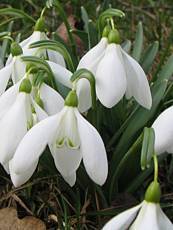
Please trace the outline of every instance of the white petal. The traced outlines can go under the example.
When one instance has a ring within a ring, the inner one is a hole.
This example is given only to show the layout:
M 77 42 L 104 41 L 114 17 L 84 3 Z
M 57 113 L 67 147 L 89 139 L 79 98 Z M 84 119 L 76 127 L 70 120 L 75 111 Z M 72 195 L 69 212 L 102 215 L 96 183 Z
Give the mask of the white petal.
M 150 109 L 152 105 L 152 100 L 151 93 L 148 81 L 146 76 L 143 70 L 137 61 L 134 59 L 124 51 L 121 49 L 125 66 L 126 72 L 128 93 L 129 95 L 134 97 L 139 104 L 148 109 Z
M 22 46 L 23 50 L 23 55 L 28 56 L 33 55 L 37 52 L 38 48 L 34 48 L 30 49 L 29 46 L 30 44 L 41 40 L 41 32 L 39 31 L 34 31 L 26 43 Z
M 23 137 L 27 131 L 27 121 L 25 107 L 26 94 L 24 93 L 20 93 L 16 99 L 16 100 L 12 106 L 5 115 L 0 121 L 0 161 L 3 165 L 4 164 L 10 160 L 12 158 L 15 151 L 18 145 Z
M 164 213 L 160 207 L 159 203 L 157 206 L 158 221 L 159 223 L 159 229 L 169 230 L 173 230 L 173 225 L 166 215 Z
M 157 154 L 160 154 L 166 151 L 169 151 L 167 152 L 173 153 L 173 116 L 173 106 L 170 107 L 163 112 L 162 112 L 155 121 L 152 126 L 154 128 L 155 134 L 155 150 Z M 170 152 L 170 151 L 172 148 L 172 151 Z
M 60 111 L 63 108 L 64 104 L 64 100 L 61 95 L 52 88 L 46 84 L 44 82 L 41 86 L 40 91 L 40 95 L 43 102 L 45 111 L 49 114 L 47 115 L 53 115 Z
M 36 114 L 38 122 L 39 121 L 40 121 L 48 117 L 48 115 L 37 103 L 33 100 L 32 99 L 32 103 L 34 107 Z
M 33 34 L 29 36 L 29 37 L 25 39 L 21 42 L 20 41 L 20 45 L 22 48 L 26 46 L 27 44 L 27 47 L 29 43 L 30 45 L 30 41 L 32 38 Z
M 137 213 L 141 207 L 142 204 L 140 204 L 136 206 L 123 212 L 119 214 L 113 218 L 104 226 L 102 230 L 123 230 L 128 229 L 131 224 L 135 218 L 137 214 Z
M 81 147 L 81 152 L 83 157 L 83 161 L 87 172 L 91 179 L 96 183 L 100 185 L 103 185 L 107 177 L 108 171 L 108 165 L 106 152 L 104 144 L 99 134 L 95 128 L 80 115 L 78 111 L 76 111 L 76 115 L 78 124 L 78 128 L 81 144 L 80 149 Z
M 13 170 L 16 174 L 20 174 L 24 172 L 29 170 L 32 166 L 38 159 L 44 150 L 49 141 L 55 133 L 57 127 L 58 121 L 58 117 L 59 116 L 55 115 L 45 119 L 37 124 L 31 129 L 29 130 L 20 143 L 20 144 L 17 149 L 13 158 Z
M 10 108 L 15 101 L 18 93 L 19 84 L 17 84 L 11 87 L 6 91 L 5 92 L 4 94 L 0 96 L 0 120 L 3 116 Z
M 6 66 L 1 69 L 0 70 L 0 95 L 3 94 L 7 86 L 9 80 L 12 73 L 13 63 L 10 64 Z
M 60 53 L 57 52 L 52 50 L 48 50 L 47 53 L 48 51 L 48 56 L 50 61 L 53 62 L 54 62 L 64 67 L 66 67 L 65 61 L 63 57 Z
M 24 62 L 21 61 L 21 57 L 19 56 L 18 56 L 14 58 L 14 62 L 12 70 L 12 79 L 14 84 L 15 84 L 23 78 L 25 74 L 25 70 L 26 66 Z
M 99 43 L 86 53 L 81 59 L 77 68 L 78 69 L 85 68 L 89 70 L 94 74 L 95 74 L 97 67 L 97 66 L 99 62 L 103 56 L 108 43 L 107 38 L 102 38 Z
M 54 75 L 55 80 L 57 83 L 58 85 L 58 81 L 59 82 L 64 85 L 68 87 L 68 88 L 72 88 L 72 84 L 70 80 L 70 79 L 72 75 L 72 73 L 68 70 L 60 65 L 50 61 L 47 61 L 47 62 L 49 65 Z
M 61 147 L 57 148 L 56 148 L 51 145 L 49 145 L 50 149 L 54 159 L 56 167 L 61 174 L 66 178 L 71 178 L 71 175 L 75 173 L 79 166 L 81 161 L 82 157 L 81 153 L 79 149 L 71 149 L 66 146 Z
M 113 107 L 116 104 L 122 99 L 125 93 L 126 89 L 126 76 L 122 58 L 121 49 L 122 48 L 118 45 L 113 44 L 109 44 L 106 50 L 106 52 L 104 56 L 100 62 L 97 69 L 96 76 L 96 93 L 98 98 L 103 105 L 109 108 Z
M 6 66 L 12 63 L 13 61 L 13 57 L 10 53 L 9 57 L 8 57 L 6 62 L 5 65 Z
M 74 172 L 74 173 L 67 177 L 63 175 L 62 175 L 64 179 L 71 187 L 74 186 L 74 185 L 76 181 L 76 172 Z
M 144 230 L 158 230 L 160 229 L 158 225 L 157 216 L 157 204 L 153 203 L 151 203 L 144 201 L 139 213 L 136 219 L 130 228 L 130 230 L 139 230 L 137 229 Z
M 51 152 L 54 158 L 55 164 L 57 168 L 62 175 L 66 177 L 68 177 L 76 171 L 80 164 L 82 157 L 80 149 L 80 142 L 79 135 L 77 127 L 77 122 L 75 114 L 76 109 L 66 106 L 64 111 L 65 111 L 60 120 L 56 135 L 54 140 L 52 144 L 49 145 L 50 147 Z M 59 142 L 63 142 L 60 145 Z M 69 140 L 70 142 L 72 144 L 69 144 Z
M 13 184 L 15 187 L 19 187 L 20 186 L 29 180 L 32 175 L 34 172 L 37 166 L 38 162 L 38 159 L 37 161 L 33 163 L 30 168 L 28 168 L 30 169 L 25 171 L 20 174 L 16 174 L 13 170 L 13 158 L 9 163 L 10 172 L 10 176 Z
M 82 113 L 87 111 L 90 107 L 91 109 L 92 101 L 91 94 L 90 85 L 89 81 L 86 79 L 82 79 L 78 81 L 77 84 L 76 90 L 77 92 L 79 103 L 78 107 L 80 112 Z

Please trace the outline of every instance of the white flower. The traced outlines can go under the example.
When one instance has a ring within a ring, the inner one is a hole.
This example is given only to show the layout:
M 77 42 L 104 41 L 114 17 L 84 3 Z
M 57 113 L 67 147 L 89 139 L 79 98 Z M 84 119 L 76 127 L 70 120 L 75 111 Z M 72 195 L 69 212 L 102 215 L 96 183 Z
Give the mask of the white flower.
M 96 83 L 96 93 L 98 98 L 103 105 L 110 108 L 117 104 L 125 94 L 128 99 L 133 96 L 137 102 L 147 109 L 151 109 L 152 101 L 150 89 L 147 78 L 143 70 L 139 64 L 129 55 L 123 50 L 119 44 L 112 43 L 108 44 L 107 38 L 102 38 L 100 42 L 87 53 L 87 54 L 83 56 L 78 65 L 77 69 L 85 68 L 91 71 L 95 75 Z M 91 97 L 88 102 L 89 89 L 89 85 L 85 85 L 87 84 L 85 80 L 81 80 L 78 84 L 79 84 L 78 93 L 80 94 L 79 99 L 80 101 L 80 97 L 83 104 L 85 101 L 86 107 L 91 107 Z
M 0 95 L 3 94 L 7 86 L 9 79 L 12 78 L 13 84 L 17 83 L 25 74 L 25 70 L 26 66 L 24 62 L 21 61 L 21 55 L 19 55 L 11 58 L 11 62 L 3 67 L 4 68 L 0 69 Z
M 173 230 L 173 225 L 167 217 L 163 212 L 161 208 L 159 203 L 156 203 L 148 202 L 144 200 L 142 203 L 128 210 L 121 213 L 113 218 L 104 226 L 102 230 L 123 230 L 127 229 L 134 230 Z
M 39 91 L 41 100 L 42 100 L 44 106 L 44 110 L 34 101 L 32 93 L 19 92 L 21 81 L 7 90 L 0 98 L 0 154 L 0 161 L 4 167 L 7 167 L 9 162 L 13 156 L 19 143 L 27 132 L 34 124 L 50 115 L 54 114 L 61 110 L 63 106 L 64 102 L 63 98 L 54 90 L 44 83 L 41 86 Z M 35 112 L 32 111 L 34 107 Z
M 38 48 L 29 49 L 29 45 L 32 43 L 43 40 L 48 40 L 48 38 L 45 33 L 46 32 L 34 31 L 30 37 L 20 43 L 19 44 L 22 49 L 23 53 L 23 54 L 17 56 L 13 56 L 10 54 L 8 58 L 5 66 L 1 69 L 0 70 L 0 95 L 4 92 L 7 86 L 9 79 L 12 78 L 13 84 L 16 84 L 24 75 L 26 71 L 26 67 L 25 63 L 21 60 L 21 56 L 36 56 L 43 57 L 64 67 L 65 67 L 65 62 L 63 56 L 57 52 L 50 50 L 41 50 Z
M 36 56 L 43 57 L 51 61 L 61 65 L 65 67 L 66 65 L 63 56 L 59 53 L 55 51 L 51 50 L 45 50 L 38 48 L 29 48 L 29 46 L 33 43 L 44 40 L 49 40 L 49 38 L 47 37 L 45 32 L 38 31 L 34 31 L 28 38 L 19 43 L 23 51 L 23 55 L 26 56 Z M 6 65 L 7 65 L 11 63 L 13 58 L 12 55 L 10 55 L 7 60 Z
M 155 148 L 156 154 L 160 154 L 165 152 L 172 153 L 173 153 L 173 106 L 171 106 L 171 107 L 162 112 L 154 122 L 152 126 L 154 128 L 155 134 Z
M 30 49 L 29 46 L 31 44 L 35 42 L 44 40 L 48 40 L 50 39 L 46 36 L 45 32 L 35 31 L 31 34 L 32 35 L 20 43 L 21 46 L 23 50 L 23 54 L 26 56 L 43 56 L 47 59 L 60 65 L 65 67 L 66 65 L 63 56 L 59 53 L 55 51 L 51 50 L 40 50 L 40 48 L 34 48 Z
M 33 173 L 37 165 L 40 156 L 48 144 L 57 169 L 62 175 L 66 182 L 73 186 L 76 180 L 76 171 L 78 168 L 82 159 L 88 174 L 95 183 L 102 185 L 106 179 L 108 171 L 108 167 L 106 153 L 102 139 L 96 129 L 81 116 L 76 107 L 68 106 L 66 105 L 58 114 L 49 117 L 40 122 L 31 129 L 29 131 L 25 136 L 18 147 L 10 164 L 12 182 L 15 186 L 19 186 L 27 181 Z

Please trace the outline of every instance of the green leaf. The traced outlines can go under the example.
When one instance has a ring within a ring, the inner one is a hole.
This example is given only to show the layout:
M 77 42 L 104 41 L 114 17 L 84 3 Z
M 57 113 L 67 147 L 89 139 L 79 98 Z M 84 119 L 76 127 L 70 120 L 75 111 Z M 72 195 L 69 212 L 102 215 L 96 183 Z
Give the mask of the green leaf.
M 61 42 L 50 40 L 41 40 L 43 41 L 39 41 L 31 44 L 30 47 L 31 48 L 38 48 L 38 47 L 40 48 L 53 50 L 58 52 L 61 53 L 64 58 L 65 59 L 70 70 L 73 72 L 75 71 L 74 65 L 72 61 L 71 57 L 66 48 Z
M 137 29 L 137 30 L 134 43 L 132 54 L 132 57 L 136 59 L 138 61 L 139 61 L 141 56 L 143 44 L 143 27 L 141 22 L 139 22 Z
M 156 56 L 158 51 L 159 45 L 158 41 L 155 41 L 154 43 L 149 46 L 146 50 L 146 51 L 142 57 L 140 61 L 141 64 L 143 69 L 145 72 L 147 74 L 152 66 L 154 60 Z
M 34 23 L 36 22 L 34 18 L 30 16 L 21 10 L 13 8 L 2 8 L 4 9 L 0 9 L 0 15 L 9 15 L 14 17 L 23 18 L 23 19 L 31 22 Z
M 0 32 L 0 38 L 2 41 L 3 37 L 8 36 L 10 36 L 10 32 L 6 31 L 8 32 L 4 31 L 5 32 Z
M 21 57 L 22 61 L 23 61 L 27 64 L 31 65 L 31 68 L 34 68 L 39 70 L 40 69 L 45 71 L 48 75 L 50 79 L 50 81 L 52 85 L 52 87 L 56 90 L 57 87 L 56 86 L 55 79 L 54 81 L 54 76 L 50 67 L 48 63 L 44 60 L 40 58 L 35 56 L 36 57 L 32 56 L 23 56 Z
M 95 28 L 91 19 L 89 19 L 88 14 L 85 8 L 82 6 L 81 8 L 81 12 L 82 18 L 84 22 L 84 29 L 86 32 L 88 36 L 88 49 L 91 49 L 97 42 L 97 32 Z
M 9 39 L 4 39 L 2 46 L 2 54 L 1 55 L 3 56 L 1 56 L 3 63 L 5 60 L 5 58 L 9 47 L 10 43 Z M 8 26 L 7 32 L 8 31 L 10 34 L 11 32 L 13 27 L 14 21 L 11 21 Z

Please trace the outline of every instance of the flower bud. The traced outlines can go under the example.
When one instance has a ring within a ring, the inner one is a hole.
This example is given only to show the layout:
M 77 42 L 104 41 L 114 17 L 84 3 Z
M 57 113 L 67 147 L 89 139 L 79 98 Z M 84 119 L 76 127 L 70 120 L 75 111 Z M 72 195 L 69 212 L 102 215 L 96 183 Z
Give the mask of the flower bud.
M 21 83 L 19 88 L 19 92 L 24 92 L 28 94 L 30 94 L 32 89 L 32 87 L 31 83 L 29 79 L 25 78 L 26 79 L 23 79 Z
M 23 51 L 20 45 L 16 42 L 12 42 L 11 45 L 10 51 L 13 57 L 15 56 L 19 56 L 19 55 L 23 54 Z
M 66 106 L 77 107 L 78 105 L 78 98 L 75 90 L 73 90 L 69 92 L 65 100 L 65 104 Z
M 38 19 L 35 25 L 34 30 L 35 31 L 37 31 L 44 32 L 46 27 L 44 18 L 42 17 Z
M 120 35 L 117 29 L 113 29 L 115 30 L 111 30 L 108 35 L 108 42 L 111 43 L 120 44 Z
M 151 182 L 146 191 L 145 195 L 145 199 L 147 202 L 158 203 L 160 202 L 161 192 L 160 184 L 156 181 L 152 181 L 154 182 Z
M 111 32 L 111 28 L 108 24 L 106 27 L 105 25 L 103 32 L 102 33 L 102 37 L 108 37 L 110 30 Z

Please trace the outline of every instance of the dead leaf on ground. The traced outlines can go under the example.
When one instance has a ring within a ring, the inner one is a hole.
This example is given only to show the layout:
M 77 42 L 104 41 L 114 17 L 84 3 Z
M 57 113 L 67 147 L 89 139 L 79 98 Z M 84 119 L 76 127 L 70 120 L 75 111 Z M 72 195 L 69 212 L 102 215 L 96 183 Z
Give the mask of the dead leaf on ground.
M 16 209 L 12 208 L 3 208 L 5 209 L 0 209 L 0 230 L 37 230 L 46 230 L 46 227 L 44 223 L 40 220 L 34 217 L 30 216 L 24 217 L 23 219 L 19 219 L 17 216 L 17 212 Z

